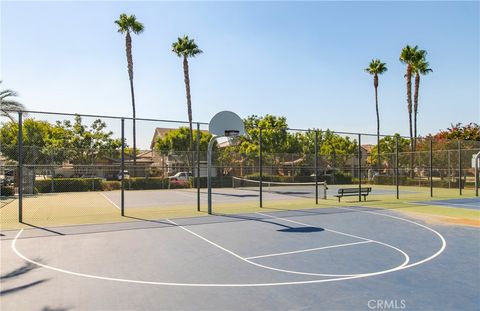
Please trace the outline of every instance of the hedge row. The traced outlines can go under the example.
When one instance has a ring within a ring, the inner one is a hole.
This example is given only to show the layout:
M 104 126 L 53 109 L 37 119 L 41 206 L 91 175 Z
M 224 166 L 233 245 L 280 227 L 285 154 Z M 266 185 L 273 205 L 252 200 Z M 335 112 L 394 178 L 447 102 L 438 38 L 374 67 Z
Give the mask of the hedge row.
M 64 192 L 75 192 L 98 191 L 102 190 L 102 184 L 104 180 L 100 178 L 62 178 L 60 179 L 53 179 L 35 180 L 35 188 L 36 192 L 41 193 Z
M 281 176 L 277 175 L 263 174 L 262 178 L 264 181 L 281 182 L 314 182 L 316 177 L 312 176 Z M 335 176 L 330 175 L 326 176 L 319 176 L 318 181 L 321 182 L 327 182 L 327 184 L 352 184 L 352 178 L 350 175 L 341 173 L 336 173 Z M 244 176 L 244 178 L 254 180 L 259 180 L 259 173 L 256 173 Z
M 0 186 L 0 196 L 4 196 L 6 197 L 13 196 L 15 195 L 15 191 L 13 186 L 2 186 L 4 185 Z
M 59 178 L 57 179 L 53 179 L 35 180 L 35 189 L 37 193 L 68 192 L 106 191 L 121 189 L 121 181 L 109 181 L 99 178 Z M 125 180 L 125 189 L 130 190 L 168 189 L 191 188 L 191 182 L 183 183 L 170 183 L 168 178 L 130 178 Z
M 406 176 L 399 176 L 398 178 L 399 185 L 404 186 L 412 186 L 429 187 L 430 183 L 429 179 L 413 179 Z M 383 185 L 395 185 L 395 176 L 375 176 L 371 182 L 372 184 Z M 443 180 L 434 179 L 432 183 L 434 188 L 454 188 L 458 187 L 458 181 L 453 181 Z M 474 183 L 470 182 L 466 183 L 462 180 L 462 187 L 474 187 Z

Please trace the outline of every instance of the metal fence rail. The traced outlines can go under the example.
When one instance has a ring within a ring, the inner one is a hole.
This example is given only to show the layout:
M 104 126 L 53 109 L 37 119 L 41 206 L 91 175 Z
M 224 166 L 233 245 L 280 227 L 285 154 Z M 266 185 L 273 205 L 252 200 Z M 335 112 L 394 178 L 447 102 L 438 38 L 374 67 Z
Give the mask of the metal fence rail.
M 141 145 L 134 151 L 131 145 L 131 128 L 133 119 L 126 117 L 29 111 L 18 113 L 18 122 L 2 123 L 0 130 L 0 164 L 2 211 L 4 206 L 15 206 L 17 214 L 11 221 L 26 222 L 41 218 L 99 216 L 113 213 L 126 218 L 133 213 L 155 213 L 162 208 L 167 209 L 185 205 L 200 212 L 204 199 L 204 189 L 207 184 L 206 146 L 207 122 L 193 122 L 194 134 L 192 147 L 188 146 L 187 121 L 137 118 L 137 137 L 141 138 Z M 480 141 L 440 140 L 430 137 L 417 139 L 417 149 L 413 150 L 401 135 L 381 135 L 386 142 L 380 154 L 376 150 L 376 135 L 372 134 L 286 128 L 282 129 L 254 128 L 246 141 L 249 147 L 219 143 L 213 154 L 212 184 L 219 204 L 255 204 L 260 207 L 273 202 L 281 201 L 282 197 L 265 194 L 262 182 L 313 183 L 311 192 L 300 196 L 313 204 L 319 204 L 318 183 L 325 182 L 334 189 L 341 187 L 384 187 L 383 196 L 399 199 L 403 196 L 402 188 L 413 187 L 428 189 L 428 197 L 436 196 L 436 189 L 457 189 L 460 197 L 466 189 L 475 189 L 477 183 L 472 157 L 480 151 Z M 232 177 L 259 180 L 258 192 L 234 194 L 232 188 Z M 179 143 L 169 136 L 172 131 L 180 132 L 184 143 Z M 161 191 L 156 194 L 155 190 L 176 191 L 174 196 Z M 295 193 L 291 189 L 285 198 L 291 199 Z M 65 120 L 51 119 L 61 117 Z

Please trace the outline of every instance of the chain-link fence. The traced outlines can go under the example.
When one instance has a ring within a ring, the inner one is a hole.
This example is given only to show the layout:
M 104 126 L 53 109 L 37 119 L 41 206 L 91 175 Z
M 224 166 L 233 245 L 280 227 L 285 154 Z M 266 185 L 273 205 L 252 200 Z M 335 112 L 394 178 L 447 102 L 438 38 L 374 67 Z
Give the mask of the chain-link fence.
M 206 123 L 192 122 L 192 136 L 187 122 L 147 119 L 137 119 L 101 116 L 29 112 L 19 115 L 17 122 L 3 122 L 0 129 L 0 169 L 2 226 L 21 222 L 40 225 L 57 225 L 77 223 L 97 223 L 135 219 L 154 219 L 171 215 L 192 215 L 192 211 L 204 212 L 207 199 L 207 145 L 212 137 L 208 132 Z M 309 129 L 294 129 L 249 127 L 246 136 L 234 139 L 220 138 L 213 149 L 213 164 L 211 168 L 213 204 L 223 213 L 242 211 L 246 207 L 311 206 L 324 199 L 323 190 L 329 199 L 335 200 L 341 189 L 358 189 L 355 195 L 366 189 L 380 200 L 394 199 L 417 193 L 416 198 L 425 198 L 446 193 L 461 195 L 472 190 L 475 184 L 475 174 L 471 158 L 480 151 L 480 142 L 441 139 L 433 137 L 419 138 L 412 145 L 409 139 L 398 135 L 377 137 L 369 134 L 347 133 Z

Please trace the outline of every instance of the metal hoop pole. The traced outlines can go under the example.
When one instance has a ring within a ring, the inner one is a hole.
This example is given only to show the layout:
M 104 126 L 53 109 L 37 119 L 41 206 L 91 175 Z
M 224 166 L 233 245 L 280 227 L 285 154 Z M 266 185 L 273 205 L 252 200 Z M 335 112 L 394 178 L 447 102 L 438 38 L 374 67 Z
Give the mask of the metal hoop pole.
M 124 185 L 125 185 L 124 181 L 125 175 L 124 177 L 125 167 L 125 138 L 124 129 L 125 121 L 122 117 L 121 122 L 121 142 L 122 140 L 121 149 L 121 216 L 124 216 L 125 203 L 124 190 Z
M 23 120 L 23 116 L 21 110 L 18 113 L 18 197 L 19 203 L 18 201 L 19 211 L 18 209 L 19 217 L 19 222 L 22 223 L 23 221 Z

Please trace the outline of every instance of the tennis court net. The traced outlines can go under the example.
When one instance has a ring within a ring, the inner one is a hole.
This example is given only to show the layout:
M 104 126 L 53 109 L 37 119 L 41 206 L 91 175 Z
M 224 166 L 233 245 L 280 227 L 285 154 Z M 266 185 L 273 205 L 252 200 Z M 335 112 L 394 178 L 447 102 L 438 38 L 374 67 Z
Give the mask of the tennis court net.
M 314 198 L 318 195 L 319 198 L 326 199 L 327 197 L 327 191 L 328 187 L 326 182 L 278 182 L 262 181 L 233 177 L 232 180 L 232 185 L 233 189 L 253 191 L 260 191 L 260 186 L 262 184 L 261 191 L 271 193 L 282 195 L 297 197 Z

